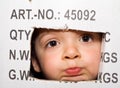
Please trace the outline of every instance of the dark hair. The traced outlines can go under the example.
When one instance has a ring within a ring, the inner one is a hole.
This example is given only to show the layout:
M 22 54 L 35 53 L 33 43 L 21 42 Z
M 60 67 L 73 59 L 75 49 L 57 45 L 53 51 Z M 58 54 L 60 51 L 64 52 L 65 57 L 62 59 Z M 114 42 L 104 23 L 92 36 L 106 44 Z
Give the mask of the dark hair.
M 34 28 L 31 38 L 30 47 L 31 55 L 30 53 L 30 58 L 32 59 L 36 59 L 37 61 L 37 58 L 35 48 L 35 42 L 37 37 L 38 37 L 41 32 L 42 34 L 42 30 L 45 28 Z M 37 78 L 40 78 L 41 79 L 45 77 L 43 75 L 42 72 L 36 72 L 33 67 L 32 62 L 32 60 L 31 59 L 30 65 L 30 76 Z

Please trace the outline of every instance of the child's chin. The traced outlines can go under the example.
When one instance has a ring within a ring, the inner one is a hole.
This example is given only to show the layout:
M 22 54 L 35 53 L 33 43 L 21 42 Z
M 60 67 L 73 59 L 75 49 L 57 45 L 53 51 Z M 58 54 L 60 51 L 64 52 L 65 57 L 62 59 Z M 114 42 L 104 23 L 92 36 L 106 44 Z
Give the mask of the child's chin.
M 60 80 L 63 81 L 70 81 L 71 83 L 71 81 L 75 82 L 80 81 L 88 81 L 89 79 L 79 76 L 75 76 L 71 77 L 64 77 Z

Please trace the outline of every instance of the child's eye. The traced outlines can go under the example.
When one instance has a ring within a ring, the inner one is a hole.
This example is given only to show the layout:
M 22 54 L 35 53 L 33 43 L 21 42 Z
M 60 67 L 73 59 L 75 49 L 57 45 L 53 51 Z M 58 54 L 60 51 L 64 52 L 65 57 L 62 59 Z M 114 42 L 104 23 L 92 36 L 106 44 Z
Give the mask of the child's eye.
M 80 40 L 82 42 L 91 42 L 93 40 L 92 37 L 93 36 L 87 35 L 83 35 Z
M 57 41 L 53 40 L 51 41 L 49 41 L 47 45 L 47 47 L 54 47 L 58 45 L 59 43 Z

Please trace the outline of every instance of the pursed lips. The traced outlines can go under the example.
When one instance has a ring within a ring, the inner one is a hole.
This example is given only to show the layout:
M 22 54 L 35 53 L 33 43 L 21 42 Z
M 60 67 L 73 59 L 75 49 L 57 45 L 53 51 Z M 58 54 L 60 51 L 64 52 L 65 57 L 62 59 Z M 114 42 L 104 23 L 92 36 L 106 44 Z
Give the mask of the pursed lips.
M 64 70 L 64 76 L 63 74 L 61 78 L 60 79 L 60 80 L 65 81 L 80 81 L 84 80 L 83 74 L 83 70 L 82 72 L 83 68 L 81 67 L 70 67 Z
M 80 74 L 81 70 L 81 68 L 79 67 L 70 67 L 72 68 L 67 68 L 65 71 L 65 73 L 69 76 L 75 76 L 79 74 Z

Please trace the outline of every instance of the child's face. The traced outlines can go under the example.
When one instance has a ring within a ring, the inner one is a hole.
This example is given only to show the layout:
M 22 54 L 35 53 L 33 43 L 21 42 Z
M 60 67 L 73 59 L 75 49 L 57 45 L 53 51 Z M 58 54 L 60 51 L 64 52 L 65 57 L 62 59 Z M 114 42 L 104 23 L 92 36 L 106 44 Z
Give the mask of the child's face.
M 88 80 L 92 80 L 96 79 L 98 73 L 100 60 L 101 54 L 101 41 L 102 41 L 100 36 L 98 33 L 86 32 L 69 30 L 69 31 L 62 31 L 49 30 L 49 32 L 47 31 L 45 31 L 38 36 L 35 42 L 35 47 L 36 53 L 38 60 L 34 59 L 32 60 L 33 66 L 36 71 L 42 71 L 47 79 L 56 80 L 75 81 Z

